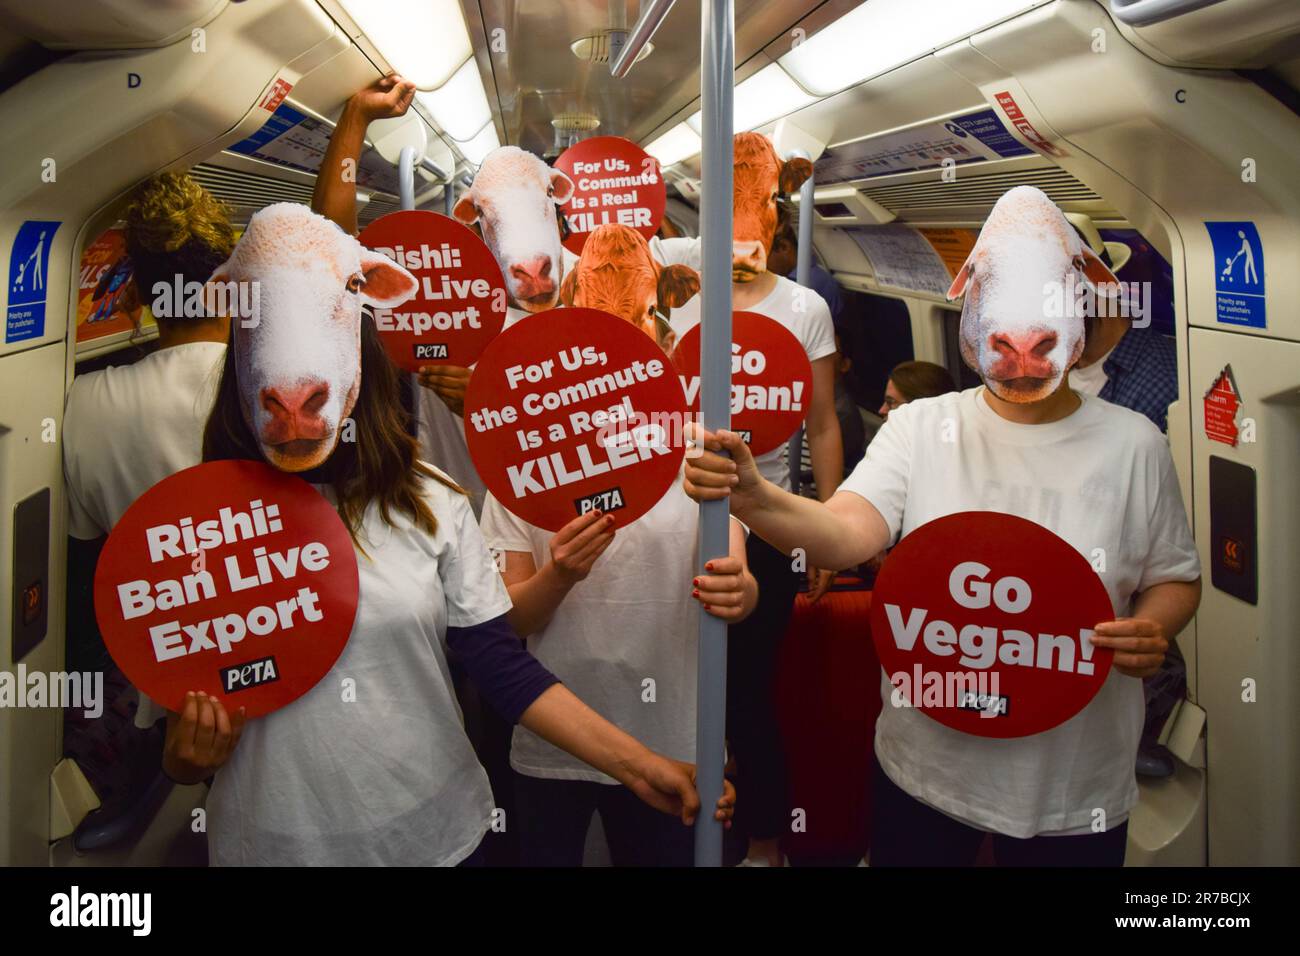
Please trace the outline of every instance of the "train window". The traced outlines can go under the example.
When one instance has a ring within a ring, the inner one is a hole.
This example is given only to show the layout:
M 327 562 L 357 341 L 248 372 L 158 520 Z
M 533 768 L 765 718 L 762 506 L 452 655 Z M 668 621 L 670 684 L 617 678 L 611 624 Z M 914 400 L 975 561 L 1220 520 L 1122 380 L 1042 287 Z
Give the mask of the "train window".
M 915 358 L 909 311 L 903 300 L 881 295 L 844 290 L 845 303 L 844 316 L 839 328 L 841 350 L 851 359 L 852 365 L 845 382 L 858 405 L 873 411 L 881 405 L 889 373 L 897 364 Z
M 948 309 L 939 309 L 943 327 L 944 355 L 943 363 L 961 390 L 980 385 L 981 380 L 978 374 L 970 368 L 961 356 L 959 334 L 961 312 Z

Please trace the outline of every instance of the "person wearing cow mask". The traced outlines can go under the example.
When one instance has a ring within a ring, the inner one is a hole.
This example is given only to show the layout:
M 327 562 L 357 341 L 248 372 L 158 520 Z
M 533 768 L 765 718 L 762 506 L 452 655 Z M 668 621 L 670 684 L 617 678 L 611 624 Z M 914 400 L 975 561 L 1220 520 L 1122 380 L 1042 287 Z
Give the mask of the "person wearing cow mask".
M 774 243 L 781 195 L 796 191 L 813 171 L 808 159 L 781 160 L 770 140 L 760 133 L 745 132 L 734 137 L 732 308 L 765 314 L 788 328 L 804 347 L 812 366 L 812 401 L 804 427 L 818 498 L 828 499 L 843 479 L 843 446 L 835 400 L 836 345 L 830 308 L 819 294 L 767 269 L 767 260 Z M 759 533 L 748 536 L 748 562 L 760 586 L 760 605 L 747 622 L 731 629 L 728 654 L 727 737 L 737 762 L 739 787 L 745 796 L 739 819 L 750 840 L 745 865 L 782 865 L 779 839 L 788 829 L 785 762 L 772 693 L 777 658 L 803 576 L 790 556 L 775 548 Z M 650 244 L 656 258 L 665 265 L 681 263 L 699 269 L 702 257 L 700 239 L 655 239 Z M 780 447 L 757 459 L 763 478 L 784 489 L 790 489 L 789 469 Z M 700 301 L 698 296 L 673 314 L 672 327 L 679 338 L 700 321 Z M 819 600 L 833 581 L 833 572 L 811 566 L 807 573 L 810 600 Z
M 705 574 L 694 576 L 699 509 L 683 492 L 680 477 L 651 510 L 615 534 L 612 516 L 590 511 L 553 534 L 512 515 L 489 493 L 481 519 L 488 546 L 504 555 L 503 577 L 513 604 L 508 620 L 538 659 L 602 715 L 663 754 L 694 761 L 698 617 L 688 596 L 703 604 L 707 612 L 730 623 L 743 619 L 755 605 L 757 586 L 746 566 L 744 528 L 732 521 L 729 553 L 707 562 Z M 620 781 L 573 758 L 524 726 L 515 729 L 511 748 L 521 860 L 527 866 L 580 866 L 592 814 L 598 811 L 615 866 L 690 866 L 693 858 L 693 834 L 648 811 Z M 660 269 L 650 256 L 645 239 L 627 226 L 605 225 L 590 233 L 577 268 L 566 279 L 565 301 L 606 311 L 634 324 L 666 346 L 671 333 L 656 313 L 658 307 L 698 290 L 698 275 L 685 265 Z
M 256 311 L 235 323 L 203 444 L 203 460 L 257 460 L 310 481 L 337 509 L 355 544 L 359 581 L 357 615 L 348 641 L 330 674 L 291 704 L 247 724 L 212 698 L 188 697 L 182 714 L 169 714 L 164 766 L 174 779 L 193 783 L 217 772 L 207 803 L 210 858 L 217 864 L 334 865 L 352 864 L 453 865 L 472 857 L 491 824 L 494 805 L 488 779 L 464 730 L 445 655 L 455 653 L 486 698 L 506 717 L 618 779 L 641 800 L 690 824 L 699 810 L 691 765 L 657 755 L 588 708 L 521 647 L 506 618 L 511 605 L 463 492 L 443 473 L 419 460 L 400 405 L 398 379 L 363 306 L 396 307 L 417 291 L 413 275 L 302 205 L 281 202 L 257 212 L 231 256 L 209 280 L 259 289 Z M 355 700 L 339 697 L 344 678 L 357 682 Z M 726 794 L 715 812 L 725 822 L 733 796 Z
M 563 172 L 550 168 L 542 159 L 515 146 L 502 146 L 485 156 L 470 187 L 458 197 L 452 216 L 482 236 L 500 266 L 509 298 L 505 326 L 558 305 L 561 278 L 576 257 L 562 246 L 559 208 L 572 194 L 573 183 Z M 405 115 L 413 98 L 415 86 L 394 74 L 354 94 L 346 104 L 323 158 L 313 197 L 313 208 L 335 220 L 352 235 L 356 233 L 356 196 L 355 171 L 370 121 Z M 422 456 L 435 462 L 469 493 L 477 514 L 486 489 L 469 455 L 464 432 L 463 405 L 471 368 L 442 364 L 421 367 L 414 380 L 422 387 L 417 396 L 417 428 Z
M 1069 388 L 1067 373 L 1084 348 L 1082 311 L 1060 309 L 1061 294 L 1102 295 L 1115 280 L 1042 191 L 1023 186 L 1008 191 L 995 205 L 970 256 L 949 291 L 950 299 L 965 294 L 960 331 L 962 355 L 984 382 L 975 388 L 910 402 L 891 411 L 860 464 L 830 501 L 822 504 L 788 494 L 764 479 L 742 442 L 729 431 L 703 435 L 704 455 L 687 463 L 687 490 L 701 501 L 729 497 L 734 513 L 781 548 L 806 547 L 809 559 L 837 568 L 856 565 L 932 519 L 968 510 L 1005 512 L 1039 523 L 1090 558 L 1101 548 L 1108 563 L 1102 578 L 1119 618 L 1096 624 L 1093 644 L 1114 650 L 1113 667 L 1101 689 L 1078 715 L 1045 732 L 1020 738 L 994 739 L 962 734 L 911 708 L 890 706 L 890 682 L 883 678 L 884 706 L 876 728 L 871 865 L 969 865 L 989 830 L 998 862 L 1015 865 L 1120 865 L 1124 858 L 1128 815 L 1138 798 L 1133 764 L 1143 723 L 1142 679 L 1157 672 L 1171 642 L 1194 615 L 1200 597 L 1200 566 L 1164 436 L 1144 416 Z M 1093 833 L 1100 809 L 1107 829 Z

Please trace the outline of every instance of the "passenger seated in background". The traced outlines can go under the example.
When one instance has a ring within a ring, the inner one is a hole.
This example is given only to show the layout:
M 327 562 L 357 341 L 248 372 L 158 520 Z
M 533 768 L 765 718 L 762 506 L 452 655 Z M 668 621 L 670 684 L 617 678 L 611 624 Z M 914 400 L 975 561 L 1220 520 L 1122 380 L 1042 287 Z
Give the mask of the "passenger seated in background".
M 962 356 L 983 377 L 983 386 L 907 404 L 891 413 L 859 466 L 828 503 L 788 494 L 761 475 L 745 443 L 733 432 L 704 433 L 704 454 L 686 461 L 686 489 L 697 501 L 730 498 L 732 513 L 782 552 L 804 548 L 809 562 L 840 569 L 862 561 L 928 521 L 966 510 L 1003 512 L 1038 522 L 1086 556 L 1099 546 L 1109 558 L 1105 584 L 1117 619 L 1096 624 L 1092 644 L 1114 650 L 1113 665 L 1100 691 L 1072 718 L 1046 732 L 1014 739 L 983 738 L 955 731 L 911 707 L 891 706 L 891 681 L 882 678 L 883 708 L 876 726 L 870 865 L 971 865 L 990 830 L 997 862 L 1006 865 L 1120 865 L 1124 860 L 1128 815 L 1139 798 L 1132 765 L 1142 727 L 1142 679 L 1158 672 L 1170 642 L 1194 615 L 1200 596 L 1200 566 L 1167 443 L 1144 417 L 1070 388 L 1066 375 L 1082 344 L 1082 321 L 1050 318 L 1037 291 L 1080 270 L 1107 279 L 1109 271 L 1075 241 L 1063 216 L 1040 190 L 1018 186 L 1000 199 L 948 297 L 966 296 L 961 321 Z M 1039 314 L 1061 349 L 1044 356 L 1034 346 Z M 956 428 L 953 441 L 942 440 L 944 428 Z M 1007 283 L 1008 269 L 1022 281 Z
M 844 463 L 843 476 L 847 477 L 864 455 L 867 442 L 865 424 L 860 407 L 846 383 L 846 377 L 852 373 L 853 363 L 845 347 L 848 330 L 837 326 L 835 330 L 836 357 L 834 385 L 835 391 L 834 398 L 836 415 L 839 422 L 843 448 Z M 818 498 L 811 457 L 807 443 L 802 440 L 799 444 L 801 463 L 800 494 L 810 497 Z M 816 589 L 816 582 L 810 578 L 809 587 Z M 814 601 L 822 594 L 814 590 Z
M 877 411 L 882 419 L 888 420 L 890 412 L 902 405 L 918 399 L 933 397 L 957 390 L 956 385 L 947 370 L 941 366 L 931 362 L 917 360 L 900 363 L 892 370 L 886 384 L 883 403 Z

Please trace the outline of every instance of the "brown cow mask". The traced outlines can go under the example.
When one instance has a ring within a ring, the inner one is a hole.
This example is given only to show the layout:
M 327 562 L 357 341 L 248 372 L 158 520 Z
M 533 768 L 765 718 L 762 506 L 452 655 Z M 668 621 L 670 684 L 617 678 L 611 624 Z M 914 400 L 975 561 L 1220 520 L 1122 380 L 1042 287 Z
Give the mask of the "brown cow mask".
M 797 191 L 813 172 L 812 162 L 798 157 L 782 162 L 769 138 L 761 133 L 745 132 L 736 134 L 733 143 L 733 254 L 732 277 L 735 282 L 751 282 L 767 270 L 766 260 L 772 246 L 777 223 L 777 204 L 779 196 Z

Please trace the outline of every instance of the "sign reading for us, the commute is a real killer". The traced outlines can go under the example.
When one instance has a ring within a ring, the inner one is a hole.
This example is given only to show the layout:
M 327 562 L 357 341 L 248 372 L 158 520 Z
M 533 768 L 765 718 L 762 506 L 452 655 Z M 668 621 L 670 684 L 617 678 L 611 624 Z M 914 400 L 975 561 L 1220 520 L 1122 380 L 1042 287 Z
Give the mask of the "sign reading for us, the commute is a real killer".
M 446 364 L 468 367 L 476 361 L 488 343 L 502 330 L 509 301 L 500 267 L 486 244 L 471 229 L 448 217 L 424 210 L 404 210 L 383 216 L 370 224 L 358 237 L 360 242 L 406 268 L 418 280 L 417 294 L 398 306 L 374 309 L 374 321 L 388 355 L 397 366 L 415 372 L 422 366 Z
M 630 323 L 597 309 L 559 308 L 528 317 L 502 333 L 485 350 L 468 385 L 464 406 L 467 445 L 475 466 L 489 491 L 510 511 L 537 527 L 557 531 L 577 516 L 596 509 L 613 515 L 616 527 L 626 525 L 648 511 L 672 485 L 684 456 L 685 397 L 670 360 L 654 340 Z
M 812 398 L 812 372 L 807 353 L 793 333 L 775 320 L 763 314 L 746 311 L 735 311 L 732 323 L 730 410 L 731 429 L 741 435 L 753 454 L 762 455 L 779 447 L 787 441 L 806 416 Z M 700 405 L 700 381 L 701 327 L 698 323 L 682 336 L 673 353 L 673 361 L 680 375 L 692 413 L 698 413 Z
M 974 735 L 998 738 L 1020 737 L 1047 731 L 1079 713 L 1102 687 L 1111 666 L 1114 651 L 1090 644 L 1094 626 L 1114 618 L 1108 594 L 1089 562 L 1067 542 L 1041 526 L 1017 516 L 988 512 L 962 512 L 931 521 L 908 533 L 890 553 L 878 577 L 873 594 L 871 626 L 878 657 L 893 687 L 891 705 L 913 707 L 944 725 Z
M 622 137 L 602 136 L 584 140 L 566 149 L 556 160 L 555 168 L 565 173 L 574 183 L 573 193 L 561 209 L 571 230 L 563 244 L 573 253 L 580 254 L 588 235 L 601 225 L 614 223 L 634 228 L 647 240 L 655 235 L 663 216 L 666 202 L 666 188 L 657 160 L 636 144 Z
M 305 481 L 261 463 L 246 461 L 218 461 L 194 466 L 158 482 L 128 509 L 107 539 L 96 570 L 94 592 L 96 617 L 109 652 L 128 679 L 144 693 L 171 710 L 179 711 L 187 691 L 203 691 L 253 718 L 274 711 L 308 692 L 331 668 L 347 643 L 358 604 L 358 571 L 351 538 L 333 506 Z

